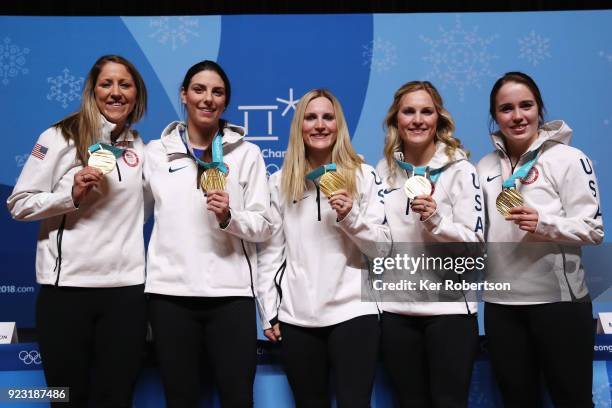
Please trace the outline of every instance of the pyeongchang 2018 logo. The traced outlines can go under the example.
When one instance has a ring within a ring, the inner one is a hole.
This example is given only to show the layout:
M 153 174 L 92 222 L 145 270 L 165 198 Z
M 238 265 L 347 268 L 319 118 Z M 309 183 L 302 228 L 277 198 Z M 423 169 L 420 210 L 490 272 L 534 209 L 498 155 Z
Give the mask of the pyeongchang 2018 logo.
M 42 362 L 41 356 L 39 351 L 35 350 L 23 350 L 19 352 L 18 356 L 21 361 L 26 365 L 40 365 Z

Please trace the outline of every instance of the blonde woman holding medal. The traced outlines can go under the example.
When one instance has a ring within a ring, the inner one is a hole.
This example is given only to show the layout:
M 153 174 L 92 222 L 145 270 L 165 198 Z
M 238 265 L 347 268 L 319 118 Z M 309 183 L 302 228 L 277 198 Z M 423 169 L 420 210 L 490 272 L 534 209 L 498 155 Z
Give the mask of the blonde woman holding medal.
M 451 114 L 444 108 L 442 98 L 434 86 L 429 81 L 413 81 L 402 85 L 396 92 L 384 122 L 387 131 L 383 159 L 378 163 L 377 172 L 388 186 L 385 190 L 385 211 L 392 234 L 396 252 L 419 256 L 434 244 L 443 257 L 453 249 L 438 244 L 458 242 L 482 242 L 484 231 L 481 191 L 474 166 L 469 163 L 467 153 L 453 134 L 455 127 Z M 437 280 L 435 275 L 417 271 L 414 275 L 407 273 L 399 278 L 415 281 L 417 289 L 410 300 L 391 297 L 395 302 L 383 302 L 381 345 L 384 366 L 389 375 L 400 406 L 418 408 L 467 407 L 471 373 L 478 346 L 477 304 L 462 294 L 452 302 L 442 298 L 436 301 L 423 301 L 419 299 L 434 299 L 437 293 L 424 293 L 418 279 Z
M 36 303 L 36 326 L 47 386 L 70 388 L 70 402 L 56 404 L 62 407 L 106 406 L 131 407 L 133 388 L 141 365 L 146 327 L 144 287 L 145 270 L 143 226 L 142 162 L 144 145 L 137 132 L 130 127 L 146 113 L 147 93 L 141 76 L 133 65 L 122 56 L 108 55 L 98 59 L 89 72 L 83 90 L 80 110 L 59 121 L 40 136 L 7 202 L 14 219 L 29 221 L 42 220 L 38 238 L 36 264 L 37 281 L 41 286 Z
M 145 180 L 147 197 L 154 201 L 155 223 L 148 251 L 146 291 L 149 295 L 149 310 L 154 340 L 168 407 L 198 407 L 201 394 L 200 380 L 202 370 L 212 371 L 223 407 L 251 407 L 253 403 L 253 385 L 256 367 L 256 321 L 254 291 L 257 260 L 255 244 L 270 237 L 271 225 L 268 219 L 269 200 L 263 156 L 257 146 L 244 140 L 244 129 L 226 122 L 221 117 L 230 101 L 231 89 L 229 80 L 223 69 L 215 62 L 206 60 L 193 65 L 186 73 L 179 93 L 186 112 L 186 122 L 173 122 L 166 127 L 159 140 L 150 142 L 146 150 Z M 200 367 L 203 354 L 213 367 Z
M 488 261 L 486 279 L 493 282 L 510 282 L 513 289 L 508 293 L 485 293 L 485 328 L 491 361 L 506 408 L 542 406 L 540 375 L 542 374 L 555 407 L 592 408 L 592 363 L 594 340 L 592 309 L 581 261 L 580 245 L 601 243 L 604 234 L 599 202 L 599 193 L 592 162 L 582 151 L 569 146 L 572 130 L 562 121 L 544 122 L 544 104 L 539 89 L 531 77 L 521 72 L 508 72 L 494 84 L 490 97 L 490 116 L 500 129 L 491 135 L 495 150 L 477 164 L 486 202 L 487 220 Z
M 259 295 L 264 305 L 262 320 L 265 335 L 273 342 L 281 341 L 283 362 L 297 407 L 329 407 L 331 402 L 329 387 L 331 370 L 333 376 L 338 407 L 369 407 L 377 359 L 379 335 L 378 310 L 375 303 L 362 298 L 362 289 L 367 288 L 367 263 L 363 255 L 371 257 L 385 255 L 376 250 L 379 243 L 388 244 L 390 240 L 389 230 L 384 223 L 384 207 L 377 191 L 382 188 L 373 168 L 365 164 L 352 148 L 344 115 L 336 97 L 327 90 L 316 89 L 305 94 L 301 99 L 292 120 L 288 149 L 281 171 L 272 175 L 269 181 L 272 203 L 273 238 L 264 245 L 260 257 Z

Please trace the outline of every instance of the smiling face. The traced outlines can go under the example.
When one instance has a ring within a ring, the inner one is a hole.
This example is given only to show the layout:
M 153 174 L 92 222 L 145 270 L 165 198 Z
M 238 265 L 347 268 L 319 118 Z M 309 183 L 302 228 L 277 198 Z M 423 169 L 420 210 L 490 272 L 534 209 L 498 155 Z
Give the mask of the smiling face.
M 405 149 L 417 147 L 421 148 L 430 145 L 434 144 L 438 120 L 439 116 L 432 99 L 428 92 L 424 90 L 415 91 L 407 93 L 401 98 L 397 115 L 397 126 L 399 134 Z
M 307 155 L 318 154 L 331 155 L 332 150 L 337 138 L 337 125 L 335 111 L 332 102 L 327 98 L 322 96 L 312 99 L 307 106 L 304 115 L 302 126 L 302 135 Z
M 102 68 L 95 83 L 94 94 L 96 104 L 100 112 L 108 121 L 117 125 L 115 132 L 121 132 L 125 126 L 129 116 L 132 112 L 136 102 L 137 94 L 137 90 L 132 76 L 124 65 L 113 62 L 107 62 Z
M 187 88 L 181 90 L 181 99 L 186 108 L 188 117 L 188 126 L 195 127 L 204 130 L 210 129 L 218 126 L 219 120 L 226 107 L 226 89 L 222 78 L 215 72 L 211 70 L 203 70 L 193 76 Z
M 506 82 L 499 90 L 495 98 L 495 120 L 498 124 L 499 128 L 506 138 L 508 143 L 520 147 L 524 150 L 537 138 L 539 125 L 539 111 L 535 96 L 527 86 L 523 84 L 515 82 Z

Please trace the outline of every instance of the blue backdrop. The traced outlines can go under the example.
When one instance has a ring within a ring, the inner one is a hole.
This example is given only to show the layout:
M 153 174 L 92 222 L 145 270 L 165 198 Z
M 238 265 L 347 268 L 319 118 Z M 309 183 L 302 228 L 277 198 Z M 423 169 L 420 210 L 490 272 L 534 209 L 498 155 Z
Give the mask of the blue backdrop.
M 328 87 L 342 101 L 355 147 L 373 165 L 382 157 L 383 133 L 381 124 L 394 92 L 405 81 L 427 78 L 439 88 L 457 123 L 457 135 L 471 152 L 474 163 L 492 149 L 488 136 L 488 94 L 495 79 L 508 70 L 522 70 L 533 76 L 542 90 L 550 119 L 565 119 L 574 130 L 573 144 L 591 157 L 598 175 L 604 216 L 612 205 L 609 193 L 611 168 L 609 139 L 612 129 L 612 11 L 580 12 L 424 14 L 135 17 L 0 17 L 0 128 L 3 142 L 0 151 L 0 198 L 6 200 L 39 134 L 51 124 L 77 109 L 86 72 L 98 56 L 110 53 L 122 54 L 134 63 L 143 74 L 150 94 L 149 114 L 137 126 L 146 142 L 157 137 L 167 123 L 182 116 L 177 90 L 187 68 L 201 59 L 216 59 L 227 71 L 233 85 L 232 103 L 225 118 L 247 128 L 248 136 L 261 146 L 270 174 L 282 164 L 290 121 L 300 96 L 314 87 Z M 34 282 L 34 255 L 37 225 L 12 221 L 7 211 L 0 211 L 0 321 L 17 321 L 20 327 L 33 327 Z M 589 260 L 607 285 L 609 261 L 601 254 Z M 595 308 L 607 308 L 609 304 L 598 302 Z

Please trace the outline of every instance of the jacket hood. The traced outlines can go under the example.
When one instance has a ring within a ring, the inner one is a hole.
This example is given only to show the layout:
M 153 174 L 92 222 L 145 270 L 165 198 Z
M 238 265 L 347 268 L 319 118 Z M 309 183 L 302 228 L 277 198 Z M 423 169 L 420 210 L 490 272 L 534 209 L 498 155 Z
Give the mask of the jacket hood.
M 460 149 L 456 149 L 451 157 L 448 156 L 446 152 L 447 144 L 439 140 L 436 144 L 436 149 L 434 154 L 427 166 L 432 169 L 437 169 L 445 167 L 455 162 L 468 159 L 467 155 L 464 151 Z M 403 162 L 404 156 L 402 152 L 395 152 L 394 157 L 399 160 Z
M 116 124 L 109 121 L 100 113 L 100 140 L 101 142 L 110 144 L 112 140 L 111 137 L 111 132 L 116 128 Z M 134 136 L 127 125 L 121 135 L 117 138 L 116 142 L 125 141 L 134 141 Z
M 537 138 L 527 150 L 525 153 L 536 150 L 547 143 L 560 143 L 569 145 L 572 135 L 572 130 L 563 120 L 555 120 L 544 124 L 541 129 Z M 492 142 L 496 150 L 506 153 L 504 137 L 500 130 L 491 135 Z
M 162 131 L 161 138 L 161 142 L 165 149 L 168 155 L 178 154 L 183 155 L 189 154 L 186 149 L 180 137 L 180 129 L 187 129 L 186 123 L 179 121 L 173 121 Z M 244 140 L 245 134 L 244 128 L 232 124 L 226 123 L 223 128 L 222 139 L 222 144 L 224 149 L 233 148 Z

